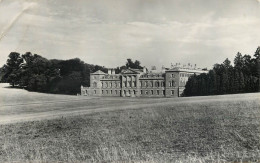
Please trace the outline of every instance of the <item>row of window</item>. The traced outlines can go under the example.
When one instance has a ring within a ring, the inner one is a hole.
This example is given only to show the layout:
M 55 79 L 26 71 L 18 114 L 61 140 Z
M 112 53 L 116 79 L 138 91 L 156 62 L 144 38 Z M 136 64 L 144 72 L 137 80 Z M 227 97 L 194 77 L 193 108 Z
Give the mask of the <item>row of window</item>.
M 165 82 L 160 82 L 158 81 L 154 83 L 153 81 L 147 82 L 149 81 L 144 81 L 146 82 L 141 82 L 141 87 L 163 87 L 165 86 Z M 113 82 L 114 83 L 110 82 L 106 82 L 104 84 L 102 81 L 101 86 L 103 88 L 110 88 L 114 87 L 115 88 L 119 88 L 121 87 L 121 83 Z M 133 82 L 129 81 L 125 81 L 124 83 L 123 81 L 123 87 L 136 87 L 136 83 L 135 81 Z M 169 81 L 168 84 L 169 87 L 174 87 L 176 86 L 176 82 L 173 80 L 171 81 Z M 95 88 L 97 87 L 97 83 L 95 81 L 93 84 L 94 89 Z
M 102 94 L 106 94 L 104 93 L 109 94 L 113 94 L 113 90 L 102 90 Z M 114 90 L 115 94 L 121 94 L 121 90 Z
M 175 87 L 176 86 L 176 82 L 173 80 L 171 81 L 169 81 L 168 85 L 169 83 L 169 87 Z
M 156 77 L 163 77 L 163 75 L 161 74 L 151 74 L 147 75 L 141 75 L 140 78 L 148 78 L 153 77 L 151 78 Z
M 154 90 L 156 91 L 152 90 L 148 91 L 149 90 L 141 90 L 140 93 L 142 95 L 149 95 L 147 94 L 154 95 L 160 95 L 160 90 Z M 102 90 L 102 94 L 113 94 L 113 90 Z M 129 96 L 132 92 L 135 96 L 136 93 L 136 92 L 137 91 L 133 90 L 134 91 L 128 90 L 128 93 L 125 89 L 124 91 L 124 95 L 125 94 L 129 93 Z M 116 95 L 119 94 L 119 95 L 121 94 L 121 90 L 114 90 L 114 91 Z M 165 90 L 162 90 L 161 92 L 164 96 L 165 94 Z M 174 95 L 174 90 L 171 90 L 171 95 Z M 94 92 L 95 95 L 97 93 L 95 89 Z M 88 93 L 86 89 L 86 94 Z
M 145 82 L 141 82 L 141 87 L 149 87 L 147 86 L 154 87 L 152 86 L 159 87 L 164 87 L 165 86 L 165 82 L 163 81 L 161 82 L 157 81 L 154 83 L 153 81 L 147 82 L 149 81 L 143 81 Z
M 140 94 L 143 95 L 150 95 L 148 94 L 153 95 L 160 95 L 160 90 L 155 90 L 157 91 L 152 90 L 148 91 L 149 90 L 141 90 Z M 165 90 L 163 90 L 162 89 L 161 94 L 165 95 Z

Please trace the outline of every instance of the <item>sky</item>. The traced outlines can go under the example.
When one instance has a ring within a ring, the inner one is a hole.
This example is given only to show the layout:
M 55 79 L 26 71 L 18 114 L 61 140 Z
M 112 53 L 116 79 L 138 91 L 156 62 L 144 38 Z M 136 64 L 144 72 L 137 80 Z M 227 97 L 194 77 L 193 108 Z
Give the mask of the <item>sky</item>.
M 147 67 L 156 66 L 158 70 L 161 66 L 170 67 L 171 63 L 194 64 L 202 68 L 212 68 L 213 64 L 218 63 L 222 63 L 227 57 L 232 61 L 238 51 L 244 54 L 248 54 L 253 55 L 257 47 L 260 46 L 260 0 L 54 0 L 0 0 L 0 66 L 2 66 L 6 61 L 10 52 L 16 51 L 22 54 L 26 52 L 31 52 L 42 56 L 49 59 L 64 59 L 79 58 L 87 63 L 101 65 L 110 68 L 120 66 L 125 64 L 127 58 L 140 61 L 142 65 Z

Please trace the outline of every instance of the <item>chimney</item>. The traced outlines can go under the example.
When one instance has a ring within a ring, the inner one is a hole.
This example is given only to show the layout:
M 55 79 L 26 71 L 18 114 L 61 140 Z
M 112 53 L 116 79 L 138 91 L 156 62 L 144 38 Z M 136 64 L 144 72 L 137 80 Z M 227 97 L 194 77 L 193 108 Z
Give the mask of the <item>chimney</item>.
M 115 69 L 112 69 L 112 74 L 115 74 Z
M 147 71 L 146 67 L 143 67 L 143 73 L 146 73 L 147 72 L 146 69 Z
M 111 69 L 108 69 L 108 74 L 111 74 Z

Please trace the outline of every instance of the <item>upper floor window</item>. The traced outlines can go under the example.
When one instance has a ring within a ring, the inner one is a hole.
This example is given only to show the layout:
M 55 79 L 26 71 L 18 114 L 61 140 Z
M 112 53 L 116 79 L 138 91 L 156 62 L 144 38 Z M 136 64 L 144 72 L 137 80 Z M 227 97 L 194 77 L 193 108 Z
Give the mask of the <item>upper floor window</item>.
M 159 81 L 156 81 L 155 86 L 158 87 L 160 86 Z
M 93 84 L 93 87 L 97 87 L 97 83 L 95 81 Z
M 176 81 L 172 80 L 172 86 L 175 86 L 175 82 Z
M 164 87 L 165 86 L 165 82 L 162 81 L 161 83 L 161 87 Z
M 173 74 L 170 76 L 173 78 L 176 76 Z
M 148 86 L 148 82 L 146 81 L 144 85 L 146 88 Z

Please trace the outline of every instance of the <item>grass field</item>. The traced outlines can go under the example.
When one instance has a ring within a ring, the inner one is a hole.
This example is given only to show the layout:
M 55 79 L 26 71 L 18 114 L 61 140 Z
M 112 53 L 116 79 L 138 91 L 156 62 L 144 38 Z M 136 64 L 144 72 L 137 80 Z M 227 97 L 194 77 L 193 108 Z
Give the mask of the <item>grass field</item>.
M 0 98 L 1 102 L 0 113 L 0 155 L 0 162 L 10 162 L 14 161 L 23 162 L 106 162 L 201 162 L 259 162 L 260 158 L 260 93 L 218 96 L 198 97 L 172 99 L 168 98 L 155 99 L 145 98 L 94 98 L 33 93 L 9 88 L 0 88 Z

